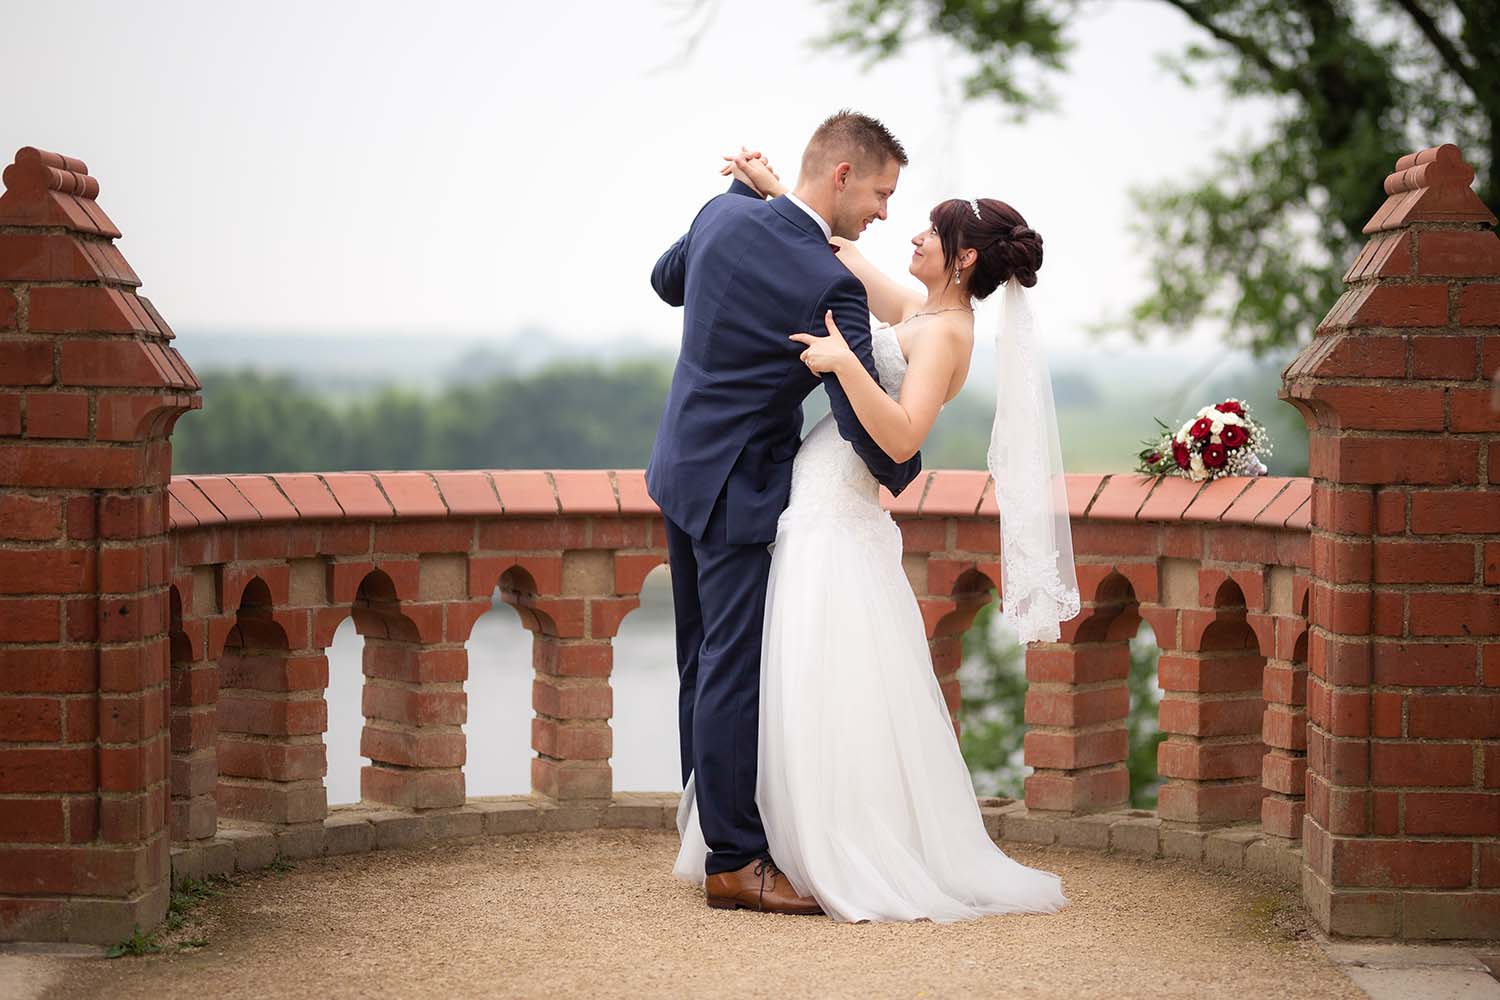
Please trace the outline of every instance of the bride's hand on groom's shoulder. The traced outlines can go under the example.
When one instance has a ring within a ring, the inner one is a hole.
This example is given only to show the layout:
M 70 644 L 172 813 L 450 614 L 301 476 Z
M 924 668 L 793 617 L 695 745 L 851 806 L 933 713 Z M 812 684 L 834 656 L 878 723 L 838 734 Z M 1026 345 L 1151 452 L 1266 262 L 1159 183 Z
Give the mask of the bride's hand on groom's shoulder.
M 828 310 L 824 317 L 827 334 L 822 336 L 804 332 L 791 334 L 790 339 L 806 346 L 800 358 L 814 374 L 832 373 L 839 376 L 851 364 L 858 364 L 858 360 L 843 337 L 834 320 L 832 311 Z
M 775 172 L 767 158 L 759 151 L 753 151 L 743 146 L 739 154 L 724 155 L 725 165 L 721 170 L 721 175 L 728 176 L 732 174 L 735 178 L 753 189 L 762 197 L 774 197 L 784 192 L 785 188 L 779 181 L 779 175 Z

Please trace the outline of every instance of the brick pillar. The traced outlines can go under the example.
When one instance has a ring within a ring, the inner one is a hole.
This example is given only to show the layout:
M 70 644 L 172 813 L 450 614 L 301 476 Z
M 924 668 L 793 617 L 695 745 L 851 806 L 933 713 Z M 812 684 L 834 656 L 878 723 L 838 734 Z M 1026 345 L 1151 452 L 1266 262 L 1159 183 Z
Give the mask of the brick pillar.
M 1390 199 L 1364 229 L 1372 238 L 1345 276 L 1348 288 L 1285 374 L 1282 395 L 1302 411 L 1310 428 L 1310 472 L 1313 477 L 1307 814 L 1304 824 L 1304 896 L 1319 922 L 1332 933 L 1416 938 L 1500 937 L 1500 700 L 1493 692 L 1500 672 L 1500 413 L 1492 406 L 1487 376 L 1500 367 L 1500 243 L 1492 229 L 1496 219 L 1470 189 L 1474 173 L 1451 144 L 1401 158 L 1384 184 Z
M 1261 803 L 1260 817 L 1262 829 L 1268 834 L 1292 840 L 1300 839 L 1305 809 L 1307 726 L 1307 578 L 1294 576 L 1291 570 L 1279 568 L 1271 570 L 1271 606 L 1267 613 L 1250 615 L 1263 649 L 1270 648 L 1262 676 L 1262 697 L 1266 706 L 1262 719 L 1262 740 L 1266 749 L 1261 765 L 1261 782 L 1266 794 Z
M 284 565 L 271 567 L 276 594 L 258 577 L 245 587 L 218 662 L 220 689 L 217 705 L 217 804 L 219 815 L 274 824 L 321 823 L 328 813 L 325 788 L 326 756 L 323 738 L 328 719 L 324 693 L 328 680 L 328 662 L 324 652 L 307 648 L 310 615 L 306 609 L 274 611 L 275 603 L 285 607 L 287 570 Z
M 616 595 L 617 569 L 613 551 L 569 550 L 562 554 L 560 596 L 551 597 L 509 590 L 505 598 L 517 606 L 533 633 L 533 696 L 532 747 L 536 754 L 531 763 L 533 792 L 561 802 L 608 801 L 612 796 L 612 731 L 609 725 L 613 706 L 610 678 L 613 664 L 612 640 L 626 612 L 639 604 L 638 598 Z
M 1130 642 L 1141 622 L 1133 584 L 1113 564 L 1081 563 L 1077 568 L 1082 603 L 1080 615 L 1062 625 L 1058 643 L 1033 643 L 1026 649 L 1025 762 L 1036 770 L 1025 780 L 1025 799 L 1028 809 L 1082 814 L 1129 806 L 1130 786 L 1127 766 L 1129 697 Z M 1145 595 L 1154 598 L 1154 568 L 1136 566 L 1131 575 L 1152 590 Z
M 0 939 L 113 942 L 160 921 L 168 902 L 167 770 L 168 570 L 166 487 L 171 471 L 170 429 L 180 414 L 201 404 L 198 381 L 170 344 L 171 332 L 148 302 L 134 293 L 140 282 L 111 241 L 120 234 L 94 200 L 100 187 L 78 160 L 25 147 L 4 173 L 5 192 L 0 201 L 0 720 Z
M 1241 584 L 1219 569 L 1200 569 L 1197 606 L 1179 609 L 1179 642 L 1170 649 L 1164 645 L 1158 664 L 1158 679 L 1163 695 L 1159 708 L 1159 728 L 1168 737 L 1158 746 L 1158 771 L 1164 782 L 1159 792 L 1158 811 L 1162 819 L 1208 827 L 1258 818 L 1262 795 L 1262 672 L 1264 660 L 1258 651 L 1256 637 L 1247 622 L 1246 596 Z M 1257 605 L 1263 592 L 1256 575 L 1241 571 L 1241 581 L 1255 588 Z
M 362 704 L 366 722 L 361 734 L 361 753 L 372 761 L 361 770 L 361 799 L 405 808 L 424 809 L 462 806 L 466 796 L 463 769 L 467 745 L 461 728 L 467 717 L 467 699 L 462 685 L 468 674 L 467 651 L 445 635 L 443 602 L 414 603 L 420 564 L 386 561 L 362 580 L 351 608 L 357 631 L 364 638 Z M 455 630 L 466 636 L 479 614 L 471 604 L 456 605 Z M 329 589 L 336 601 L 341 595 L 341 583 L 336 579 Z M 388 572 L 402 579 L 399 586 Z
M 170 730 L 171 756 L 169 773 L 170 801 L 169 823 L 172 841 L 212 839 L 217 830 L 217 805 L 215 796 L 218 777 L 216 715 L 219 681 L 218 663 L 207 657 L 209 627 L 205 618 L 184 616 L 184 603 L 191 612 L 196 583 L 192 574 L 184 574 L 170 589 Z

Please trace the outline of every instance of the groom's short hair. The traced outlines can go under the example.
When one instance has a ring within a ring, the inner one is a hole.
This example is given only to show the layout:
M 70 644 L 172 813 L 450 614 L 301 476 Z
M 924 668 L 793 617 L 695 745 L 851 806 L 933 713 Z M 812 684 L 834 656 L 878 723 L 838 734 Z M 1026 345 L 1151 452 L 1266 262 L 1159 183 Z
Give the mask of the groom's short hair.
M 863 169 L 879 169 L 892 159 L 904 167 L 909 161 L 902 145 L 882 122 L 876 118 L 844 108 L 825 119 L 814 132 L 803 153 L 801 167 L 802 173 L 810 173 L 839 162 L 849 162 Z

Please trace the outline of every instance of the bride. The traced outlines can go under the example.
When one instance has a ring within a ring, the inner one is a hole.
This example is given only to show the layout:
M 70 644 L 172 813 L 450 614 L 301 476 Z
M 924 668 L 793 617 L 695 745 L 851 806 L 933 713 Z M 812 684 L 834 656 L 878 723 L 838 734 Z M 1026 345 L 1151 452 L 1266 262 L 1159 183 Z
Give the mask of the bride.
M 797 891 L 812 896 L 828 915 L 841 921 L 963 920 L 988 914 L 1054 912 L 1067 903 L 1057 875 L 1020 865 L 989 839 L 935 674 L 919 607 L 903 569 L 901 534 L 879 501 L 878 485 L 829 417 L 812 428 L 795 457 L 790 502 L 778 522 L 764 616 L 756 796 L 772 857 Z M 1079 613 L 1051 391 L 1021 290 L 1034 284 L 1042 259 L 1042 240 L 1006 202 L 947 200 L 931 210 L 929 227 L 914 236 L 909 272 L 925 287 L 921 293 L 880 272 L 848 241 L 836 240 L 840 259 L 865 286 L 871 311 L 882 324 L 871 331 L 878 385 L 846 345 L 829 313 L 826 336 L 793 334 L 811 371 L 836 375 L 864 427 L 883 451 L 899 462 L 917 453 L 944 403 L 956 395 L 968 376 L 973 344 L 973 302 L 1005 286 L 1005 322 L 999 349 L 998 399 L 989 457 L 1001 511 L 1003 614 L 1024 641 L 1058 638 L 1058 623 Z M 682 844 L 673 873 L 702 885 L 706 852 L 690 776 L 677 817 Z M 765 197 L 788 190 L 759 154 L 741 154 L 729 169 Z

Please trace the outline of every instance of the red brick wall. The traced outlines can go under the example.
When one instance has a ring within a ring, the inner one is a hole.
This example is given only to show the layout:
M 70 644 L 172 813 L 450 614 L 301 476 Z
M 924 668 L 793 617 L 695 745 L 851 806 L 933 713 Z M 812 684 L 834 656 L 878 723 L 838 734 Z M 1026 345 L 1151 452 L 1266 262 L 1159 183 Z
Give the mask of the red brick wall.
M 120 234 L 94 201 L 99 186 L 80 161 L 27 147 L 4 172 L 6 192 L 0 199 L 0 937 L 114 942 L 161 919 L 167 907 L 167 483 L 171 474 L 170 429 L 178 414 L 199 405 L 198 383 L 171 344 L 172 332 L 137 288 L 140 282 L 111 241 Z
M 1500 244 L 1491 214 L 1469 188 L 1474 175 L 1455 147 L 1445 146 L 1404 157 L 1386 181 L 1387 203 L 1364 230 L 1372 238 L 1345 276 L 1348 286 L 1307 347 L 1286 371 L 1283 395 L 1302 410 L 1310 427 L 1310 471 L 1314 481 L 1305 892 L 1320 923 L 1336 933 L 1424 938 L 1500 936 L 1500 720 L 1495 685 L 1500 684 L 1500 419 L 1491 381 L 1500 365 Z

